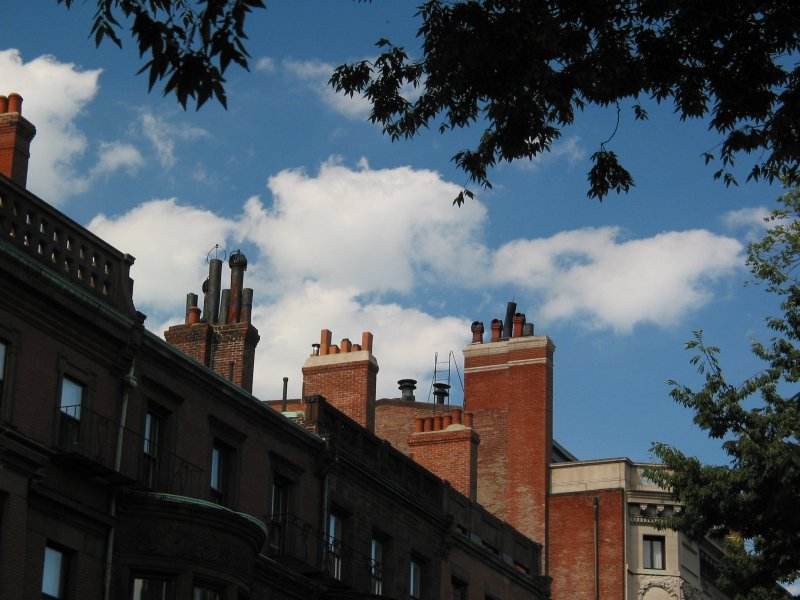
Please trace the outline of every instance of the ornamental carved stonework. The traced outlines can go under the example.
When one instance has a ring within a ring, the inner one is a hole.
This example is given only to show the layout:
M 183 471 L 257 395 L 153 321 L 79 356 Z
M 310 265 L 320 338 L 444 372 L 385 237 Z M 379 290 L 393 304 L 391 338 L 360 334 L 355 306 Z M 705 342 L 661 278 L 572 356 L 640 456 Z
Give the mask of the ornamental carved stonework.
M 639 579 L 639 585 L 638 600 L 644 600 L 648 592 L 654 589 L 659 589 L 664 591 L 672 600 L 699 600 L 700 596 L 696 588 L 677 576 L 657 576 L 655 577 L 643 577 Z

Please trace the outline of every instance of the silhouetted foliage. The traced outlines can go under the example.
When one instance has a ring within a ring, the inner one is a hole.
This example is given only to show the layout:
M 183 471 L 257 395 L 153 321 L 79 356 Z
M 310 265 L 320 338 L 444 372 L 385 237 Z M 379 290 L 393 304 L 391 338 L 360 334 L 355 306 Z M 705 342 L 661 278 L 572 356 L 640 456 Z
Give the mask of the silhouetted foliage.
M 426 0 L 419 9 L 421 56 L 416 58 L 382 38 L 377 42 L 381 53 L 376 59 L 338 67 L 330 80 L 335 89 L 348 94 L 364 94 L 372 104 L 371 118 L 393 139 L 413 136 L 432 125 L 442 132 L 474 126 L 483 129 L 476 147 L 455 153 L 453 159 L 472 181 L 489 188 L 488 170 L 499 162 L 531 158 L 549 149 L 584 106 L 629 105 L 635 119 L 648 119 L 639 98 L 673 103 L 678 119 L 709 117 L 710 127 L 723 137 L 714 150 L 698 148 L 705 160 L 722 163 L 713 175 L 729 185 L 738 183 L 730 170 L 739 154 L 757 154 L 747 177 L 797 181 L 800 148 L 800 72 L 796 57 L 800 43 L 800 15 L 796 0 L 712 0 L 700 3 L 671 0 L 626 0 L 617 2 L 572 0 Z M 174 93 L 183 108 L 193 98 L 198 108 L 212 97 L 226 105 L 224 72 L 232 62 L 247 69 L 245 22 L 251 10 L 264 7 L 263 0 L 98 0 L 91 31 L 98 46 L 105 38 L 121 46 L 121 31 L 128 28 L 146 62 L 139 71 L 147 74 L 150 88 L 164 79 L 164 94 Z M 610 191 L 627 192 L 634 180 L 605 141 L 592 156 L 588 196 L 603 199 Z M 420 96 L 410 99 L 403 93 L 411 87 L 419 88 Z M 75 0 L 56 0 L 69 8 Z M 466 193 L 455 199 L 460 205 Z
M 697 539 L 707 536 L 728 540 L 717 586 L 734 599 L 786 598 L 786 592 L 774 584 L 790 582 L 800 577 L 800 402 L 798 383 L 800 379 L 800 288 L 800 190 L 795 189 L 782 197 L 783 206 L 769 217 L 771 227 L 762 240 L 749 246 L 747 263 L 755 277 L 766 285 L 767 290 L 781 297 L 782 316 L 769 318 L 766 323 L 775 333 L 769 344 L 753 342 L 752 351 L 764 364 L 764 369 L 737 384 L 731 383 L 720 362 L 718 348 L 706 344 L 700 331 L 686 346 L 697 353 L 691 361 L 705 378 L 699 391 L 671 381 L 673 400 L 695 411 L 694 422 L 711 437 L 720 440 L 730 463 L 710 467 L 670 446 L 655 443 L 653 451 L 668 469 L 651 469 L 647 475 L 675 493 L 684 505 L 684 511 L 669 523 Z
M 683 2 L 679 0 L 631 0 L 615 2 L 575 0 L 428 0 L 420 6 L 422 55 L 416 58 L 382 38 L 377 44 L 382 53 L 374 60 L 339 66 L 330 80 L 335 89 L 350 94 L 364 94 L 372 104 L 371 118 L 393 139 L 412 136 L 433 125 L 441 132 L 473 126 L 483 129 L 476 147 L 458 152 L 453 159 L 472 181 L 490 188 L 487 170 L 500 161 L 531 158 L 550 149 L 581 108 L 629 103 L 636 119 L 648 118 L 637 99 L 644 97 L 673 104 L 679 119 L 709 117 L 711 128 L 723 136 L 719 148 L 703 154 L 707 160 L 719 160 L 722 166 L 713 175 L 729 185 L 737 183 L 730 169 L 739 154 L 758 154 L 747 178 L 797 180 L 800 146 L 800 68 L 796 63 L 800 37 L 800 13 L 796 0 Z M 611 191 L 628 191 L 634 180 L 604 143 L 592 157 L 588 196 L 602 199 Z M 413 86 L 422 92 L 415 100 L 405 92 Z
M 140 55 L 148 58 L 138 73 L 147 72 L 149 89 L 165 78 L 164 94 L 174 93 L 179 103 L 185 108 L 190 98 L 194 100 L 198 109 L 208 100 L 213 97 L 226 107 L 225 80 L 223 76 L 231 62 L 248 69 L 248 55 L 243 42 L 247 37 L 244 30 L 245 20 L 252 9 L 265 7 L 262 0 L 98 0 L 91 32 L 98 47 L 106 38 L 121 47 L 120 29 L 129 27 L 131 35 L 137 42 Z M 75 0 L 56 0 L 70 8 Z

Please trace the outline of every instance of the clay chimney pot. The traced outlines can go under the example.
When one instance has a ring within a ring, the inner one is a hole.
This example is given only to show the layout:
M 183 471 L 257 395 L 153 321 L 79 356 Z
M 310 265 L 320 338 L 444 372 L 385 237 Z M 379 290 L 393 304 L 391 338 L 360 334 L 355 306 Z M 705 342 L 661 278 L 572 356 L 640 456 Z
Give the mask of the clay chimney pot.
M 8 99 L 5 95 L 0 95 L 0 114 L 6 113 L 8 110 Z
M 8 95 L 8 105 L 7 112 L 16 113 L 22 113 L 22 106 L 23 100 L 21 96 L 17 93 L 12 93 Z

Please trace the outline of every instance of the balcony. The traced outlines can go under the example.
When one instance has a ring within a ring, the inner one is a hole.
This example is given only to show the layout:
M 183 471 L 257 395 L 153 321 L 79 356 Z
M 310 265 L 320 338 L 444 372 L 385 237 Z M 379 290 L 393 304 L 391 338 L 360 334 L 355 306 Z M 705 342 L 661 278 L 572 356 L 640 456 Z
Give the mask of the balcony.
M 133 283 L 129 274 L 134 258 L 117 250 L 29 192 L 4 180 L 0 182 L 0 239 L 28 256 L 58 276 L 125 314 L 134 315 L 135 309 L 132 300 Z
M 150 451 L 146 452 L 145 438 L 141 434 L 126 427 L 122 429 L 121 450 L 119 469 L 116 464 L 116 454 L 120 428 L 117 422 L 82 405 L 58 407 L 56 411 L 57 431 L 55 446 L 59 453 L 54 461 L 105 480 L 115 485 L 129 485 L 153 491 L 200 498 L 205 498 L 208 484 L 206 471 L 163 447 L 154 448 L 150 444 Z

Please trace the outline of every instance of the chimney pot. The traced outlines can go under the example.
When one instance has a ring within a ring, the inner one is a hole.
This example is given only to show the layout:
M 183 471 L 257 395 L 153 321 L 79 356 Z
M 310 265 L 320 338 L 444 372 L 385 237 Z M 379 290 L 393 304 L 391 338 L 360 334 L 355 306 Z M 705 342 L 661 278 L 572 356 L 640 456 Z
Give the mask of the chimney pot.
M 525 318 L 524 314 L 520 313 L 516 313 L 513 318 L 513 327 L 512 336 L 516 338 L 517 337 L 521 337 Z
M 472 344 L 479 343 L 483 343 L 484 326 L 482 322 L 478 321 L 474 321 L 471 325 L 472 339 Z
M 436 404 L 445 404 L 449 394 L 449 390 L 450 386 L 447 384 L 438 382 L 433 384 L 434 391 L 433 392 Z
M 342 352 L 347 353 L 351 352 L 352 348 L 352 346 L 351 341 L 347 338 L 343 338 L 340 343 L 341 349 Z
M 474 414 L 471 412 L 468 412 L 464 413 L 464 419 L 463 423 L 465 427 L 469 428 L 473 428 L 474 418 Z
M 361 351 L 362 349 L 361 345 L 359 344 L 352 344 L 352 351 L 354 352 Z
M 504 322 L 503 327 L 502 338 L 507 339 L 511 337 L 512 335 L 513 318 L 516 311 L 516 303 L 512 301 L 507 303 L 506 313 Z
M 451 412 L 452 418 L 452 422 L 455 424 L 462 424 L 462 409 L 455 409 Z
M 194 306 L 189 308 L 187 316 L 186 325 L 192 325 L 200 322 L 201 308 Z
M 532 322 L 528 322 L 523 325 L 523 336 L 533 336 L 534 334 L 534 325 Z
M 4 114 L 4 113 L 8 112 L 8 98 L 4 95 L 0 95 L 0 114 Z
M 443 429 L 447 429 L 452 423 L 452 415 L 451 413 L 447 413 L 442 416 L 442 427 Z
M 442 429 L 442 417 L 441 415 L 437 415 L 433 417 L 433 429 L 434 431 L 438 431 Z
M 415 417 L 414 422 L 414 432 L 417 433 L 423 432 L 424 428 L 424 418 L 420 417 Z
M 423 426 L 423 430 L 424 432 L 428 432 L 432 430 L 433 426 L 433 418 L 431 417 L 425 417 L 424 420 Z
M 18 93 L 12 93 L 8 95 L 8 112 L 14 113 L 18 113 L 21 115 L 22 111 L 22 107 L 23 99 Z
M 230 303 L 230 289 L 224 289 L 221 293 L 221 298 L 220 303 L 218 324 L 227 324 L 228 310 Z
M 491 323 L 491 342 L 495 342 L 500 341 L 503 324 L 499 319 L 493 319 Z
M 401 399 L 404 400 L 413 402 L 415 399 L 414 390 L 415 390 L 417 381 L 413 379 L 402 379 L 398 381 L 398 386 L 401 392 Z
M 366 331 L 362 333 L 362 341 L 361 345 L 363 349 L 371 353 L 373 344 L 373 335 L 370 331 Z
M 221 284 L 222 261 L 216 258 L 209 260 L 209 268 L 208 285 L 207 289 L 204 287 L 207 297 L 207 301 L 204 306 L 208 313 L 203 315 L 209 323 L 216 324 L 219 320 L 219 312 Z
M 240 321 L 246 323 L 251 323 L 252 312 L 253 294 L 253 290 L 250 288 L 244 288 L 242 295 L 242 305 L 241 312 Z
M 330 346 L 328 353 L 331 354 L 338 354 L 340 351 L 339 347 L 337 345 L 334 345 Z
M 320 344 L 316 343 L 315 343 L 313 344 L 312 345 L 312 356 L 318 356 L 320 352 Z
M 320 336 L 320 355 L 326 355 L 330 353 L 329 351 L 331 344 L 332 336 L 332 332 L 328 329 L 322 329 Z
M 247 268 L 247 260 L 244 254 L 237 250 L 231 254 L 228 261 L 231 272 L 230 301 L 229 302 L 227 323 L 236 323 L 240 322 L 241 316 L 243 282 L 244 274 Z

